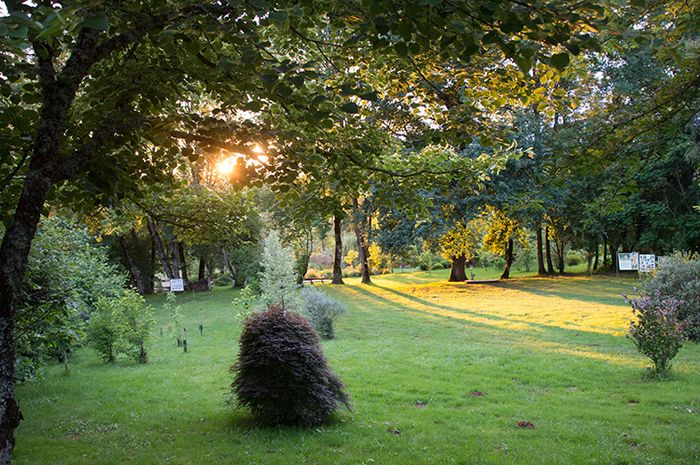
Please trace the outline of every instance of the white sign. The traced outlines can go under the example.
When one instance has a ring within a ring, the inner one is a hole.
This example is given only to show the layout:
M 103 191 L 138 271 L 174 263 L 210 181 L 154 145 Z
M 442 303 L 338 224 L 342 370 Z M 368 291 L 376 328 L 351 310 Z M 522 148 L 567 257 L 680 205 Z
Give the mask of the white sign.
M 654 272 L 656 268 L 656 258 L 654 254 L 639 254 L 639 272 Z
M 180 292 L 184 291 L 184 284 L 183 279 L 171 279 L 170 282 L 170 290 L 173 292 Z
M 630 271 L 639 269 L 639 254 L 636 252 L 632 252 L 628 253 L 618 253 L 618 269 L 621 271 Z

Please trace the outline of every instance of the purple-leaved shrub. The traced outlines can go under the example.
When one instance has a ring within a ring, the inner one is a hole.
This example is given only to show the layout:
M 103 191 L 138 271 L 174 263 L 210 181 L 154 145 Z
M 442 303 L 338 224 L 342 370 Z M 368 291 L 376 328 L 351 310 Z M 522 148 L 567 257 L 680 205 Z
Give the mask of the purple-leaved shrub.
M 308 321 L 300 315 L 285 310 L 278 306 L 272 306 L 266 311 L 255 313 L 246 320 L 239 344 L 240 352 L 238 360 L 231 368 L 235 378 L 231 387 L 239 405 L 249 409 L 260 422 L 269 425 L 291 425 L 310 426 L 320 424 L 328 420 L 331 414 L 343 404 L 350 410 L 349 399 L 338 376 L 331 371 L 323 354 L 319 335 Z

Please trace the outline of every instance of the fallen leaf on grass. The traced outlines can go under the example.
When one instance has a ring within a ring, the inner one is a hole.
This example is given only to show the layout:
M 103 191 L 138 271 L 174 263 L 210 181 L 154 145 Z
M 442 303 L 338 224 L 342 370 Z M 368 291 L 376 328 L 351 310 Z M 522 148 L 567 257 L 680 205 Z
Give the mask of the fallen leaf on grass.
M 526 421 L 518 421 L 517 424 L 518 428 L 533 429 L 535 428 L 535 426 L 532 422 Z

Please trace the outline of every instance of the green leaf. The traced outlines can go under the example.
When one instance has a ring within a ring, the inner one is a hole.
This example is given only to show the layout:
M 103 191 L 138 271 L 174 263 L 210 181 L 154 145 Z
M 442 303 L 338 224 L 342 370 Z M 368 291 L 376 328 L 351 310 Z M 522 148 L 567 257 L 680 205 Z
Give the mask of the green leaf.
M 269 13 L 269 17 L 272 21 L 277 22 L 283 22 L 287 21 L 288 17 L 288 13 L 285 11 L 273 11 Z
M 520 55 L 522 56 L 519 56 L 515 57 L 515 61 L 520 70 L 524 73 L 526 73 L 530 70 L 531 66 L 531 62 L 530 58 Z
M 359 109 L 358 105 L 353 102 L 347 102 L 340 107 L 341 110 L 347 113 L 356 114 L 359 110 Z
M 84 19 L 80 26 L 82 28 L 87 28 L 96 29 L 102 31 L 108 31 L 110 27 L 110 21 L 108 17 L 104 14 L 99 14 L 90 16 Z
M 570 59 L 568 53 L 564 52 L 565 53 L 559 53 L 551 56 L 551 64 L 559 70 L 563 70 L 569 63 Z
M 375 101 L 379 98 L 378 97 L 377 93 L 375 91 L 371 91 L 359 95 L 359 97 L 365 100 L 370 101 Z
M 403 42 L 399 42 L 395 44 L 394 43 L 394 48 L 397 54 L 402 57 L 406 57 L 408 54 L 408 49 L 407 45 Z

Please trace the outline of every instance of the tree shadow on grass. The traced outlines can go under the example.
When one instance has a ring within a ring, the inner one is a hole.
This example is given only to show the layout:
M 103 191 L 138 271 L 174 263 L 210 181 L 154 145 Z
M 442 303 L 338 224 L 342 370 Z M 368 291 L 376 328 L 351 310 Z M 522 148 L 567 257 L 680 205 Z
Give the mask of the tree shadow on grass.
M 596 290 L 587 291 L 582 289 L 580 281 L 575 278 L 567 278 L 569 281 L 559 280 L 552 281 L 552 278 L 541 278 L 519 279 L 499 282 L 497 286 L 507 289 L 528 293 L 545 297 L 556 297 L 568 300 L 575 300 L 587 303 L 593 303 L 628 307 L 621 295 L 625 291 L 630 292 L 629 283 L 621 282 L 596 282 Z M 604 289 L 607 295 L 595 291 Z
M 599 350 L 600 346 L 613 347 L 618 346 L 620 337 L 593 331 L 566 328 L 514 318 L 508 318 L 481 312 L 434 303 L 394 289 L 376 285 L 349 286 L 348 290 L 356 292 L 388 308 L 425 317 L 427 315 L 458 323 L 499 338 L 509 337 L 514 344 L 523 345 L 532 349 L 575 356 L 588 359 L 594 359 L 620 365 L 637 365 L 637 361 L 618 352 Z M 373 292 L 372 288 L 390 293 L 417 304 L 419 307 L 409 307 Z

